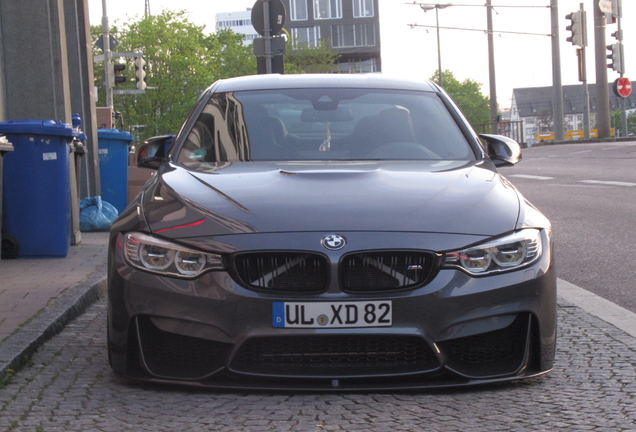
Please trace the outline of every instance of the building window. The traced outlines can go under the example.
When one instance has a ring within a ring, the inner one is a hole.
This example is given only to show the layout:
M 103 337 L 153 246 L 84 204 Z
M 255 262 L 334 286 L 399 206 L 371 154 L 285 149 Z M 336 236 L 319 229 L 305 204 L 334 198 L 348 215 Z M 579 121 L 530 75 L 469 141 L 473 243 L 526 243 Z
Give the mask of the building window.
M 301 47 L 316 47 L 319 45 L 320 37 L 320 29 L 319 25 L 314 27 L 302 27 L 292 28 L 292 42 L 294 48 Z
M 251 26 L 252 24 L 251 19 L 244 19 L 240 20 L 232 20 L 218 21 L 216 24 L 216 29 L 227 28 L 246 26 Z
M 364 60 L 351 60 L 346 62 L 338 63 L 338 69 L 340 73 L 371 73 L 378 72 L 377 63 L 375 58 L 372 58 Z
M 353 0 L 353 14 L 354 18 L 370 17 L 374 16 L 373 4 L 373 0 Z
M 341 0 L 314 0 L 314 19 L 333 19 L 342 18 L 342 7 Z
M 332 27 L 332 44 L 333 48 L 364 46 L 373 46 L 376 44 L 375 39 L 375 25 L 372 23 L 358 24 L 334 25 Z
M 528 117 L 530 118 L 526 118 L 526 124 L 535 124 L 535 120 L 537 120 L 533 117 Z
M 294 21 L 306 20 L 308 19 L 307 0 L 290 0 L 290 19 Z

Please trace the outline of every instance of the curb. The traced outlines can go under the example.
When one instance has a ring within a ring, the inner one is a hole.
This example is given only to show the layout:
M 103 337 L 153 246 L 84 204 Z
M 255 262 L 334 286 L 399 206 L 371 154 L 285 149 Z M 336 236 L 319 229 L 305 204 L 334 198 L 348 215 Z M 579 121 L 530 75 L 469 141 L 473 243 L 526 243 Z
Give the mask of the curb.
M 89 275 L 87 279 L 65 290 L 61 295 L 51 306 L 47 306 L 30 321 L 0 344 L 0 379 L 5 377 L 12 370 L 18 370 L 29 357 L 44 343 L 63 330 L 66 324 L 83 313 L 86 309 L 98 299 L 100 291 L 104 290 L 106 286 L 106 275 L 107 265 L 105 262 Z

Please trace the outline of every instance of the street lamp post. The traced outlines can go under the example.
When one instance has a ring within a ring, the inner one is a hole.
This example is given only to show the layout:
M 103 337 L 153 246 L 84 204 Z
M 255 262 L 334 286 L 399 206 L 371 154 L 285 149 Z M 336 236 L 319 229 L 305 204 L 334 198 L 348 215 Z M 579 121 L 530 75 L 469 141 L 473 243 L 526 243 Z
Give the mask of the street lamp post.
M 440 35 L 440 31 L 438 11 L 439 9 L 443 9 L 452 6 L 452 4 L 435 4 L 433 5 L 420 5 L 421 9 L 425 12 L 435 9 L 436 15 L 437 44 L 438 56 L 438 69 L 439 83 L 440 87 L 443 87 L 442 73 L 441 58 Z

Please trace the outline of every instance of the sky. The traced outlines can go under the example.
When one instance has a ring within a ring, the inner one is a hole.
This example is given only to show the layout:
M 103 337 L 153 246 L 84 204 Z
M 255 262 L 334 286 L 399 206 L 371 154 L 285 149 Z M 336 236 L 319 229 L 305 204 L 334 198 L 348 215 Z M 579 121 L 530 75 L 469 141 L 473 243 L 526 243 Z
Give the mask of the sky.
M 552 65 L 551 32 L 549 0 L 492 0 L 493 14 L 495 71 L 497 97 L 500 109 L 510 109 L 513 88 L 552 86 Z M 379 0 L 379 7 L 383 74 L 412 79 L 430 79 L 438 68 L 437 36 L 435 11 L 424 12 L 413 0 Z M 441 69 L 451 71 L 459 81 L 471 79 L 481 84 L 483 95 L 490 95 L 487 40 L 486 32 L 441 28 L 445 27 L 486 30 L 486 9 L 484 0 L 443 0 L 438 3 L 453 5 L 439 11 Z M 576 47 L 565 40 L 571 33 L 564 28 L 570 23 L 564 16 L 579 9 L 582 2 L 587 13 L 588 34 L 587 69 L 588 83 L 595 83 L 593 8 L 593 0 L 558 0 L 560 52 L 563 85 L 578 84 Z M 241 11 L 252 7 L 256 0 L 149 0 L 151 14 L 160 13 L 163 9 L 188 11 L 191 22 L 205 26 L 205 31 L 213 33 L 216 13 Z M 145 0 L 88 0 L 91 25 L 101 25 L 103 1 L 105 1 L 109 23 L 124 22 L 130 19 L 144 16 Z M 636 67 L 636 0 L 623 0 L 623 14 L 622 23 L 626 78 Z M 606 45 L 616 42 L 610 35 L 618 29 L 615 23 L 607 26 Z M 614 81 L 620 75 L 608 68 L 608 82 Z M 502 33 L 496 31 L 539 34 L 537 35 Z M 411 24 L 429 26 L 433 28 L 417 27 L 411 28 Z M 436 3 L 428 0 L 417 0 L 416 3 Z

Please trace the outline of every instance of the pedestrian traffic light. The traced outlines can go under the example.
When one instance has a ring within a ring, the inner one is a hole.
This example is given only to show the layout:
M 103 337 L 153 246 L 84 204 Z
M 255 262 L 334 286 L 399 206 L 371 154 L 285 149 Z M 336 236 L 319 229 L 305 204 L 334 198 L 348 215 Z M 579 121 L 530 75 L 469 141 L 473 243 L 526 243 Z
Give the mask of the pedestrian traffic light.
M 126 77 L 124 76 L 118 75 L 118 73 L 126 69 L 126 64 L 119 64 L 107 64 L 110 69 L 109 79 L 109 87 L 113 87 L 117 85 L 126 81 Z
M 616 43 L 606 46 L 610 53 L 607 58 L 613 61 L 607 65 L 609 69 L 610 68 L 621 74 L 624 73 L 623 51 L 623 47 L 621 43 Z
M 585 11 L 581 10 L 566 15 L 566 19 L 570 20 L 571 24 L 565 28 L 567 31 L 571 31 L 571 35 L 565 39 L 572 43 L 573 45 L 582 47 L 587 46 L 586 29 L 585 27 L 586 23 L 586 18 Z
M 135 57 L 134 63 L 135 65 L 136 87 L 140 90 L 146 90 L 146 64 L 145 60 L 143 56 L 138 56 L 140 57 Z

